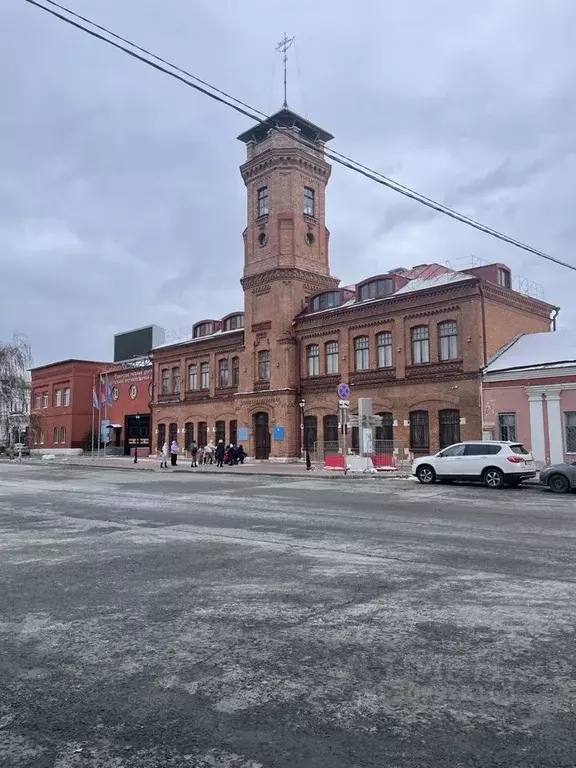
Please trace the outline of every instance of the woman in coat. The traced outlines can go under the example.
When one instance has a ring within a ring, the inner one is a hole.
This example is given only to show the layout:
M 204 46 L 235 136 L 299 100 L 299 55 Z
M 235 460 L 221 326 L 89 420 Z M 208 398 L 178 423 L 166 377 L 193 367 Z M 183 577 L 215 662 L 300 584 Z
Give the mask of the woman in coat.
M 174 440 L 171 445 L 170 448 L 171 462 L 171 466 L 175 467 L 177 464 L 177 458 L 179 451 L 179 449 L 176 440 Z
M 167 463 L 169 452 L 168 442 L 164 442 L 160 454 L 161 461 L 160 468 L 167 468 Z

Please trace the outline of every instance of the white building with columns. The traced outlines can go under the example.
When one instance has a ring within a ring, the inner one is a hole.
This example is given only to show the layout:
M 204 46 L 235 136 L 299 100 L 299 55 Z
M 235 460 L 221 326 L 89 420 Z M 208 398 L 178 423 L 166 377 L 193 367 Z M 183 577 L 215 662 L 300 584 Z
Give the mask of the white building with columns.
M 547 333 L 521 335 L 495 355 L 484 371 L 482 386 L 483 432 L 486 439 L 518 440 L 531 450 L 537 462 L 543 465 L 576 460 L 576 332 L 564 330 Z

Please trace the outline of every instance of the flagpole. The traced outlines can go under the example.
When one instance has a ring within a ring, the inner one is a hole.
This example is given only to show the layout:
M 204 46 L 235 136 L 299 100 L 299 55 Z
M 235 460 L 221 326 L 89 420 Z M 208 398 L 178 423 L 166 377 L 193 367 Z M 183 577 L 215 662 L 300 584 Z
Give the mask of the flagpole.
M 101 430 L 101 421 L 102 415 L 101 400 L 102 378 L 101 372 L 99 374 L 98 381 L 99 389 L 98 396 L 99 400 L 99 404 L 98 431 L 97 454 L 98 460 L 100 457 Z
M 93 381 L 92 404 L 92 417 L 91 440 L 91 460 L 94 461 L 94 439 L 95 415 L 94 411 L 95 411 L 94 405 L 95 383 L 95 374 L 93 374 Z
M 107 419 L 108 397 L 108 374 L 106 371 L 105 376 L 105 392 L 104 419 L 107 426 Z M 108 429 L 106 436 L 103 442 L 103 452 L 104 458 L 106 457 L 107 443 Z

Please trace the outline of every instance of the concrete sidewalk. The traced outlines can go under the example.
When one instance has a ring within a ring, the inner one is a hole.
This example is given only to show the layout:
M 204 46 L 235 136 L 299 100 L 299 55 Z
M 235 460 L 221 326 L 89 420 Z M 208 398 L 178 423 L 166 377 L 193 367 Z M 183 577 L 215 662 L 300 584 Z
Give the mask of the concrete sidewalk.
M 159 460 L 155 458 L 141 457 L 135 465 L 132 457 L 96 457 L 92 459 L 90 456 L 59 456 L 53 460 L 49 461 L 33 458 L 25 461 L 46 465 L 71 466 L 142 471 L 151 471 L 167 473 L 188 473 L 227 474 L 270 477 L 297 477 L 303 479 L 334 478 L 370 478 L 377 479 L 406 478 L 410 474 L 406 471 L 368 473 L 348 472 L 345 476 L 342 471 L 326 471 L 321 464 L 313 464 L 312 469 L 307 471 L 304 463 L 247 462 L 243 465 L 230 466 L 226 465 L 220 469 L 215 465 L 206 465 L 196 468 L 190 468 L 190 458 L 179 458 L 179 462 L 176 468 L 170 466 L 166 469 L 161 469 Z

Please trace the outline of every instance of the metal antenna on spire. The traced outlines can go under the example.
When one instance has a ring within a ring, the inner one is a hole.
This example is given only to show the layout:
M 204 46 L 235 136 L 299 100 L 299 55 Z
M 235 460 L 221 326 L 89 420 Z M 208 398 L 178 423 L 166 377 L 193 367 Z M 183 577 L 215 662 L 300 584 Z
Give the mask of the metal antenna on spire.
M 275 49 L 283 54 L 284 76 L 284 97 L 283 108 L 288 108 L 287 97 L 287 52 L 291 46 L 294 41 L 295 37 L 289 38 L 287 36 L 284 32 L 284 36 Z

